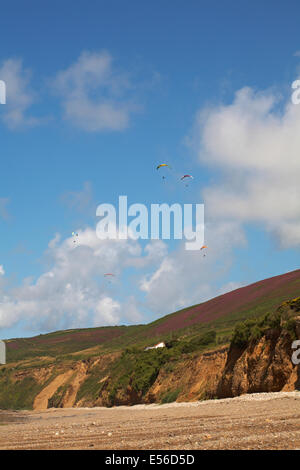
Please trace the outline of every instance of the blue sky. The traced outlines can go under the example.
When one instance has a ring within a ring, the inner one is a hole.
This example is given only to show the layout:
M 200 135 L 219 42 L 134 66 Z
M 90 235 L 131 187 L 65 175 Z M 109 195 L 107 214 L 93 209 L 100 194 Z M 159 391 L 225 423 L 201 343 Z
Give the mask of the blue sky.
M 299 268 L 300 237 L 299 182 L 300 172 L 299 145 L 300 107 L 291 104 L 291 84 L 299 75 L 299 2 L 199 1 L 132 2 L 112 1 L 56 1 L 44 3 L 12 1 L 0 9 L 0 78 L 7 84 L 7 105 L 0 105 L 1 188 L 0 193 L 0 336 L 4 338 L 31 335 L 62 328 L 146 322 L 177 309 L 251 282 Z M 187 253 L 178 242 L 102 244 L 92 241 L 97 221 L 95 214 L 97 205 L 104 202 L 113 203 L 124 193 L 130 203 L 204 203 L 207 226 L 205 236 L 209 251 L 207 256 Z M 155 168 L 161 162 L 168 162 L 174 168 L 164 183 Z M 188 189 L 178 183 L 178 175 L 191 173 L 195 177 Z M 80 232 L 81 245 L 73 250 L 71 232 Z M 105 282 L 102 274 L 113 270 L 118 274 L 112 283 Z

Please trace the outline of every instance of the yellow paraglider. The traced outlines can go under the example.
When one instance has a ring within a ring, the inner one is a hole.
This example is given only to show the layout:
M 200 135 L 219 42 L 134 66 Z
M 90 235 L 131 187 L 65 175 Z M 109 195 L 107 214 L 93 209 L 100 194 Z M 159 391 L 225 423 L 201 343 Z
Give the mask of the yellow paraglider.
M 156 170 L 158 170 L 163 167 L 167 167 L 167 168 L 171 169 L 171 166 L 167 164 L 163 163 L 161 164 L 159 164 L 156 168 Z M 162 178 L 164 180 L 167 178 L 165 177 L 167 176 L 163 175 Z
M 172 168 L 167 164 L 166 164 L 162 163 L 164 164 L 159 164 L 156 169 L 158 170 L 159 168 L 164 167 L 168 167 Z

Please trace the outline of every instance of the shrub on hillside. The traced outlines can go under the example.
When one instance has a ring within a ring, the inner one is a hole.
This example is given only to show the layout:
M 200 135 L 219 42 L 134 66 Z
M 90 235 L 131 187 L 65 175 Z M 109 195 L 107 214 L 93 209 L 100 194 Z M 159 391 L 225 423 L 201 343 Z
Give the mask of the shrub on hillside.
M 293 318 L 289 318 L 284 325 L 284 328 L 287 330 L 291 337 L 293 341 L 297 339 L 296 326 L 296 320 Z
M 216 331 L 214 330 L 210 330 L 188 341 L 182 341 L 178 342 L 177 349 L 178 349 L 183 353 L 188 353 L 200 350 L 206 346 L 211 345 L 209 344 L 214 344 L 216 340 Z
M 292 318 L 288 319 L 286 322 L 282 323 L 282 317 L 279 309 L 275 312 L 269 313 L 255 319 L 248 319 L 243 322 L 238 323 L 235 327 L 232 338 L 231 344 L 240 347 L 245 347 L 251 340 L 257 341 L 265 334 L 267 330 L 276 330 L 284 328 L 289 332 L 292 337 L 295 333 L 295 320 Z
M 161 404 L 175 402 L 180 392 L 180 389 L 177 389 L 173 390 L 169 390 L 162 395 L 160 399 Z

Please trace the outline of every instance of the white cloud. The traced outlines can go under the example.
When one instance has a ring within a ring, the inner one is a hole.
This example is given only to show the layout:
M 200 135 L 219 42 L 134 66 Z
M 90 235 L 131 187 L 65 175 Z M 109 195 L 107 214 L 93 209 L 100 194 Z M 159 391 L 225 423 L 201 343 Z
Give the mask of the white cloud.
M 128 127 L 131 113 L 137 110 L 137 107 L 124 98 L 125 93 L 131 88 L 128 78 L 114 69 L 112 57 L 108 52 L 103 51 L 98 53 L 84 52 L 79 56 L 78 60 L 66 69 L 59 72 L 54 81 L 54 87 L 61 96 L 65 119 L 77 127 L 90 132 L 98 132 L 109 130 L 113 131 L 122 130 Z
M 0 265 L 0 274 L 2 277 L 5 273 L 3 266 L 4 265 Z
M 219 290 L 218 293 L 218 295 L 222 295 L 226 293 L 230 292 L 239 288 L 243 287 L 244 285 L 243 283 L 236 281 L 230 281 L 222 286 Z
M 114 325 L 122 323 L 141 323 L 145 321 L 144 315 L 163 315 L 184 307 L 207 300 L 220 292 L 220 283 L 224 275 L 228 273 L 233 261 L 232 252 L 234 247 L 246 243 L 239 224 L 229 222 L 215 223 L 206 224 L 205 242 L 208 246 L 205 257 L 203 251 L 185 251 L 184 240 L 179 244 L 178 249 L 168 253 L 167 245 L 161 240 L 149 241 L 145 246 L 137 240 L 99 240 L 94 229 L 74 230 L 79 234 L 75 244 L 72 236 L 64 239 L 57 233 L 49 243 L 44 257 L 49 267 L 37 279 L 25 278 L 20 286 L 8 290 L 0 289 L 0 328 L 10 327 L 21 321 L 32 331 L 48 331 L 69 328 L 108 325 Z M 107 271 L 115 274 L 114 281 L 109 283 L 104 276 Z M 229 285 L 223 288 L 229 290 L 233 286 Z
M 125 316 L 128 321 L 136 323 L 140 323 L 145 321 L 140 310 L 140 307 L 143 307 L 137 300 L 133 295 L 130 295 L 124 304 L 123 308 L 125 313 Z
M 132 258 L 132 259 L 128 261 L 128 265 L 138 268 L 146 267 L 153 264 L 158 263 L 166 256 L 167 256 L 168 250 L 167 244 L 161 240 L 152 240 L 148 242 L 144 249 L 144 256 Z
M 32 331 L 48 331 L 68 328 L 119 324 L 125 322 L 142 323 L 145 319 L 144 314 L 163 315 L 180 308 L 209 299 L 214 295 L 218 294 L 219 282 L 232 266 L 232 248 L 245 242 L 239 226 L 232 223 L 214 224 L 206 226 L 205 240 L 208 246 L 206 257 L 202 251 L 185 251 L 183 240 L 177 250 L 168 253 L 166 244 L 160 240 L 149 241 L 144 248 L 138 240 L 98 240 L 94 229 L 76 230 L 79 238 L 74 245 L 73 237 L 62 239 L 58 233 L 49 243 L 45 256 L 49 268 L 35 280 L 29 277 L 23 280 L 20 286 L 8 290 L 0 289 L 0 328 L 10 327 L 21 321 Z M 114 281 L 110 283 L 103 277 L 107 271 L 115 274 Z
M 120 301 L 118 297 L 119 289 L 123 270 L 130 267 L 144 268 L 155 262 L 159 262 L 165 251 L 158 248 L 155 256 L 151 241 L 144 251 L 138 241 L 130 239 L 126 240 L 98 240 L 94 229 L 87 228 L 83 230 L 77 230 L 78 236 L 74 245 L 73 236 L 62 240 L 58 233 L 49 243 L 45 258 L 50 267 L 35 280 L 31 278 L 24 279 L 21 285 L 10 290 L 0 292 L 0 328 L 9 327 L 23 320 L 31 330 L 46 331 L 68 328 L 102 325 L 114 325 L 125 321 L 134 322 L 142 320 L 138 305 L 133 296 L 126 293 Z M 113 272 L 116 280 L 111 284 L 106 281 L 104 277 L 105 272 Z M 156 247 L 160 247 L 160 243 L 155 242 Z
M 158 267 L 150 274 L 143 276 L 139 284 L 141 291 L 145 292 L 146 298 L 146 305 L 154 312 L 161 315 L 207 300 L 218 293 L 217 283 L 228 271 L 232 263 L 232 251 L 235 246 L 245 244 L 244 236 L 238 224 L 230 223 L 207 223 L 205 233 L 205 239 L 208 246 L 205 257 L 203 251 L 185 251 L 183 242 L 177 250 L 175 250 L 164 257 Z
M 204 189 L 203 193 L 207 215 L 218 220 L 234 220 L 241 223 L 248 222 L 258 222 L 271 233 L 276 235 L 283 247 L 300 246 L 300 184 L 300 160 L 299 156 L 300 144 L 300 107 L 288 102 L 281 111 L 276 107 L 278 100 L 275 95 L 267 92 L 255 93 L 251 88 L 243 88 L 237 92 L 232 105 L 211 108 L 198 113 L 191 141 L 195 147 L 201 162 L 217 170 L 216 175 L 220 176 L 218 183 Z
M 120 320 L 121 306 L 119 302 L 113 300 L 112 298 L 105 296 L 97 303 L 95 309 L 94 322 L 94 326 L 102 326 L 103 324 L 116 325 L 118 324 Z
M 2 120 L 6 124 L 8 128 L 13 129 L 26 126 L 33 126 L 39 123 L 38 119 L 28 114 L 28 110 L 33 104 L 35 100 L 35 95 L 30 86 L 31 72 L 23 67 L 22 59 L 8 59 L 4 61 L 0 67 L 0 78 L 6 82 L 6 104 L 2 106 L 3 114 Z

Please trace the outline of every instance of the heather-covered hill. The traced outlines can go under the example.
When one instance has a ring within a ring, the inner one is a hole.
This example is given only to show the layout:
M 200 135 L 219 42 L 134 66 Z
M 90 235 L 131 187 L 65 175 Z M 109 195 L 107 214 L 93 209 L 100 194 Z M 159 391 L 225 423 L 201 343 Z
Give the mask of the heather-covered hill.
M 296 270 L 285 274 L 266 279 L 232 291 L 214 298 L 206 302 L 190 307 L 164 317 L 151 324 L 151 331 L 154 335 L 167 333 L 189 327 L 198 324 L 214 323 L 217 325 L 229 325 L 247 318 L 260 315 L 272 310 L 278 306 L 285 300 L 300 296 L 300 270 Z
M 236 323 L 230 345 L 218 345 L 216 331 L 212 330 L 191 336 L 183 335 L 166 343 L 166 347 L 144 351 L 143 347 L 133 346 L 111 352 L 104 350 L 96 352 L 88 349 L 83 357 L 77 354 L 55 357 L 38 357 L 0 366 L 0 409 L 37 409 L 79 407 L 130 405 L 141 403 L 165 403 L 175 401 L 189 401 L 237 396 L 243 393 L 252 393 L 300 390 L 300 366 L 292 361 L 293 341 L 300 338 L 300 297 L 284 302 L 275 310 L 258 317 Z
M 130 346 L 137 346 L 142 347 L 162 340 L 167 341 L 183 335 L 193 338 L 193 337 L 211 330 L 215 330 L 217 335 L 217 344 L 229 343 L 234 326 L 237 322 L 262 315 L 277 308 L 282 302 L 300 296 L 300 269 L 285 274 L 260 281 L 245 287 L 240 288 L 202 303 L 165 316 L 147 325 L 119 326 L 69 330 L 59 331 L 30 338 L 17 338 L 6 341 L 7 349 L 7 361 L 11 362 L 42 356 L 55 357 L 82 352 L 85 356 L 96 355 L 101 351 L 118 351 Z

